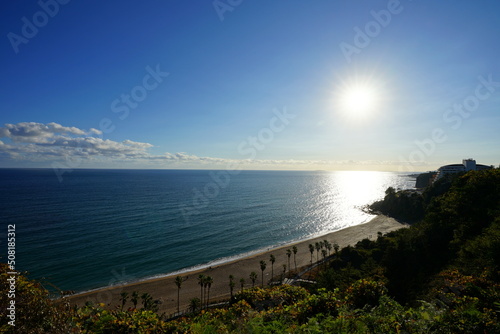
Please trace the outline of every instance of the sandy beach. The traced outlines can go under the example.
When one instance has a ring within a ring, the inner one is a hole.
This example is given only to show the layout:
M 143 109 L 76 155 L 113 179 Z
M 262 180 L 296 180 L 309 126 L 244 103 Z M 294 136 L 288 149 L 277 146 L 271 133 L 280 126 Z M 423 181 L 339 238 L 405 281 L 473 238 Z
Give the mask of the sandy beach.
M 318 241 L 327 240 L 332 243 L 337 243 L 341 247 L 352 245 L 365 238 L 375 239 L 378 232 L 387 233 L 406 226 L 387 216 L 379 215 L 366 223 L 350 227 L 314 238 L 274 248 L 264 252 L 208 268 L 184 273 L 180 276 L 184 278 L 180 294 L 180 307 L 181 311 L 188 308 L 189 300 L 196 297 L 200 298 L 200 289 L 197 278 L 199 274 L 209 275 L 214 279 L 210 292 L 210 300 L 220 300 L 229 297 L 229 274 L 234 276 L 236 285 L 234 291 L 240 291 L 240 278 L 246 279 L 245 288 L 253 286 L 249 276 L 253 270 L 259 275 L 255 285 L 261 285 L 261 272 L 259 262 L 263 259 L 267 264 L 267 268 L 264 273 L 265 281 L 269 280 L 271 276 L 271 264 L 269 260 L 271 253 L 277 258 L 274 267 L 274 276 L 279 275 L 283 269 L 283 264 L 288 264 L 288 258 L 286 254 L 286 250 L 296 246 L 298 250 L 296 257 L 297 267 L 308 265 L 311 258 L 308 245 Z M 111 286 L 106 288 L 67 297 L 71 304 L 82 306 L 88 301 L 95 303 L 105 303 L 112 307 L 120 305 L 120 293 L 127 292 L 130 296 L 135 290 L 141 294 L 147 292 L 155 299 L 161 300 L 159 311 L 161 313 L 174 314 L 177 310 L 177 288 L 174 282 L 176 275 L 172 275 L 129 284 Z M 125 308 L 133 306 L 130 300 L 125 304 Z M 292 269 L 294 268 L 293 253 L 290 261 Z

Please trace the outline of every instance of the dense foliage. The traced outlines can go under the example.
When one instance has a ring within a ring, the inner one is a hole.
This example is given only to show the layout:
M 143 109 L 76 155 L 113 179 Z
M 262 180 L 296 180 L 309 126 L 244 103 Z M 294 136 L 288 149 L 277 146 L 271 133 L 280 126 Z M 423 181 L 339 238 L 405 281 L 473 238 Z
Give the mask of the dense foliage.
M 415 188 L 420 189 L 422 189 L 428 187 L 432 182 L 435 177 L 436 177 L 437 173 L 438 172 L 425 172 L 427 173 L 422 173 L 418 175 L 417 174 Z
M 38 282 L 27 279 L 25 275 L 15 275 L 15 292 L 10 287 L 10 280 L 13 276 L 10 272 L 9 267 L 5 263 L 0 263 L 0 307 L 1 311 L 0 328 L 0 333 L 70 333 L 73 326 L 71 320 L 69 306 L 62 302 L 55 302 L 50 300 L 48 291 Z M 12 308 L 11 301 L 16 301 Z M 15 327 L 11 326 L 9 322 L 15 324 Z M 12 313 L 8 308 L 14 309 Z
M 370 211 L 377 213 L 381 213 L 403 221 L 412 222 L 423 219 L 424 212 L 423 197 L 416 192 L 408 190 L 395 192 L 397 191 L 391 187 L 386 190 L 384 200 L 378 201 L 369 206 Z
M 319 271 L 313 272 L 318 283 L 303 287 L 284 285 L 267 288 L 254 288 L 235 293 L 230 305 L 193 312 L 176 319 L 164 319 L 156 313 L 154 307 L 130 308 L 126 310 L 118 304 L 112 311 L 101 305 L 90 305 L 80 308 L 70 308 L 62 302 L 49 300 L 45 288 L 19 274 L 16 295 L 17 311 L 16 328 L 18 333 L 324 333 L 328 332 L 343 333 L 500 333 L 500 169 L 479 172 L 470 172 L 453 179 L 437 182 L 422 194 L 401 194 L 389 189 L 386 198 L 401 203 L 410 197 L 410 207 L 419 202 L 423 218 L 411 226 L 379 237 L 374 241 L 362 240 L 353 247 L 346 247 L 331 255 Z M 4 309 L 7 305 L 6 290 L 7 267 L 2 265 L 0 306 Z M 8 319 L 2 316 L 0 330 L 14 333 L 7 323 Z
M 403 190 L 397 191 L 391 187 L 386 190 L 384 200 L 377 201 L 368 206 L 368 210 L 376 214 L 380 213 L 408 223 L 414 223 L 422 220 L 426 213 L 429 205 L 433 199 L 446 193 L 451 187 L 454 181 L 464 174 L 459 173 L 455 174 L 448 174 L 418 192 L 414 190 Z M 425 172 L 425 175 L 430 174 Z
M 429 289 L 429 282 L 440 271 L 450 268 L 460 268 L 464 274 L 480 275 L 486 270 L 493 281 L 499 279 L 500 259 L 500 169 L 478 172 L 470 172 L 459 177 L 442 179 L 424 191 L 422 195 L 412 193 L 412 203 L 421 203 L 425 209 L 425 218 L 406 229 L 399 230 L 380 237 L 375 241 L 363 240 L 354 247 L 344 248 L 341 252 L 339 258 L 332 262 L 329 271 L 323 274 L 321 281 L 323 285 L 329 288 L 345 286 L 346 278 L 381 277 L 385 280 L 390 294 L 402 303 L 412 303 Z M 385 205 L 389 206 L 394 198 L 408 198 L 404 191 L 397 193 L 390 189 L 386 193 Z

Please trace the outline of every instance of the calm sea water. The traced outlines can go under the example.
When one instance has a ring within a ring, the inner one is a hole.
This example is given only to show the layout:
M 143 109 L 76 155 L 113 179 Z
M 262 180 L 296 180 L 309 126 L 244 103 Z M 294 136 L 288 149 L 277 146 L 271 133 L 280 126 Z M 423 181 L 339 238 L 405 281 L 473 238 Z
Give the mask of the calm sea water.
M 22 170 L 18 169 L 0 169 L 0 216 L 2 229 L 0 233 L 0 261 L 6 262 L 6 232 L 8 224 L 16 224 L 16 269 L 30 272 L 32 278 L 44 278 L 61 289 L 82 291 L 119 283 L 157 276 L 198 266 L 209 265 L 281 244 L 310 237 L 365 222 L 373 217 L 360 210 L 363 206 L 382 198 L 387 187 L 412 188 L 415 180 L 405 174 L 378 172 L 307 172 L 285 171 L 244 171 L 237 175 L 199 170 L 78 170 L 65 174 L 61 183 L 51 169 Z

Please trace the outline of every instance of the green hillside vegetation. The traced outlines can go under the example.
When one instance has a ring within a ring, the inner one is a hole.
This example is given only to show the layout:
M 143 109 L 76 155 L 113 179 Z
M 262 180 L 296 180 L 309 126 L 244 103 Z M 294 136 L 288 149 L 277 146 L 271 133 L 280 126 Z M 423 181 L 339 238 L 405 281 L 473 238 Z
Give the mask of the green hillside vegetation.
M 376 240 L 364 240 L 335 252 L 309 274 L 310 280 L 316 280 L 317 284 L 307 283 L 303 286 L 280 285 L 271 287 L 242 289 L 235 293 L 229 304 L 216 308 L 204 308 L 193 300 L 193 312 L 171 320 L 156 313 L 152 303 L 142 305 L 136 301 L 133 307 L 125 309 L 120 304 L 111 309 L 102 304 L 75 308 L 70 307 L 60 300 L 52 301 L 47 298 L 47 291 L 39 284 L 20 274 L 16 293 L 17 333 L 327 333 L 500 333 L 500 169 L 473 172 L 436 182 L 421 194 L 387 190 L 385 200 L 375 204 L 374 210 L 387 209 L 395 216 L 403 217 L 412 222 L 412 226 L 383 235 L 379 234 Z M 7 267 L 2 265 L 0 307 L 4 310 L 7 306 L 6 288 Z M 0 331 L 14 332 L 2 314 Z M 261 269 L 256 262 L 254 271 Z

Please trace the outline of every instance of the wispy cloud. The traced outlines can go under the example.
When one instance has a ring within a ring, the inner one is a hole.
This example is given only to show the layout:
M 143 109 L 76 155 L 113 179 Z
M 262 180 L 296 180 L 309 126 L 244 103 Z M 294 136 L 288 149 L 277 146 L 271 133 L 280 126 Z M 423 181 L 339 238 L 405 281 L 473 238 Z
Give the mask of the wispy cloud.
M 167 168 L 171 167 L 188 168 L 237 168 L 260 169 L 347 169 L 357 166 L 361 168 L 371 166 L 395 166 L 401 163 L 397 161 L 325 160 L 305 160 L 289 159 L 273 160 L 251 159 L 233 159 L 213 157 L 202 157 L 181 152 L 173 153 L 153 154 L 149 151 L 154 145 L 148 143 L 125 140 L 120 142 L 102 138 L 102 132 L 95 129 L 85 130 L 74 127 L 69 127 L 54 123 L 45 124 L 32 122 L 24 122 L 15 124 L 6 124 L 0 128 L 0 159 L 5 160 L 35 163 L 44 163 L 76 158 L 82 162 L 92 166 L 118 164 L 122 167 L 128 165 L 155 168 Z

